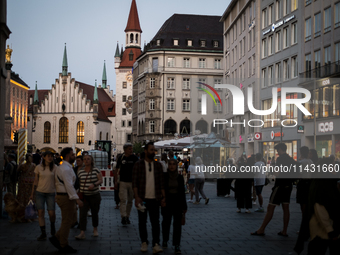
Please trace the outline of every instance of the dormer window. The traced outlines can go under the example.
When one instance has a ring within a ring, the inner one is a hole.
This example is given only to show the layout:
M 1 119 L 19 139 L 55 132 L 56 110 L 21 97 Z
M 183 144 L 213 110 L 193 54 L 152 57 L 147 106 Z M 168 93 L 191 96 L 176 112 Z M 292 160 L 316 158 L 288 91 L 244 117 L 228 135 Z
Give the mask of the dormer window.
M 159 38 L 156 42 L 156 45 L 159 46 L 160 46 L 161 42 L 161 40 Z
M 133 57 L 134 55 L 132 49 L 129 54 L 129 61 L 133 61 Z
M 206 47 L 206 41 L 205 40 L 201 40 L 200 43 L 201 48 L 202 47 Z
M 216 39 L 214 42 L 213 40 L 213 44 L 215 48 L 219 47 L 219 43 Z
M 173 45 L 176 46 L 180 45 L 179 44 L 179 40 L 178 39 L 174 39 L 173 41 Z
M 192 46 L 192 40 L 187 40 L 187 46 Z

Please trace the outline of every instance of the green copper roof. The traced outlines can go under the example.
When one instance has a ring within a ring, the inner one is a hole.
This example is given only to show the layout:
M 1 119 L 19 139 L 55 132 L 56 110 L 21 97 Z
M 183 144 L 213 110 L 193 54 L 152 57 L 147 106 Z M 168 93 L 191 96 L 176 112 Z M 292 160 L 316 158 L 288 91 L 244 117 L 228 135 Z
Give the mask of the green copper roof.
M 38 106 L 39 102 L 38 93 L 37 86 L 37 82 L 36 80 L 35 88 L 34 99 L 34 103 L 32 104 L 36 105 L 37 104 Z
M 67 59 L 66 44 L 65 42 L 64 53 L 63 57 L 62 70 L 62 74 L 63 76 L 67 76 L 67 70 L 68 66 Z
M 115 57 L 120 57 L 119 44 L 117 41 L 116 53 L 115 51 Z
M 98 104 L 98 99 L 97 84 L 97 80 L 95 80 L 94 96 L 93 100 L 93 104 Z
M 106 88 L 106 87 L 107 83 L 106 85 L 107 79 L 106 72 L 106 68 L 105 59 L 104 62 L 103 72 L 102 79 L 102 86 L 105 90 Z

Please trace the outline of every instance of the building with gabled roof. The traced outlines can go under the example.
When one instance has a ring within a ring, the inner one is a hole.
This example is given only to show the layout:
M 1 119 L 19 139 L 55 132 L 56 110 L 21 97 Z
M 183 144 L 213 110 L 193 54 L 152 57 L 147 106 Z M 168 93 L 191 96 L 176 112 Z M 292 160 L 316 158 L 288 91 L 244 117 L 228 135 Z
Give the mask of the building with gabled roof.
M 71 74 L 68 70 L 66 46 L 65 44 L 62 67 L 62 71 L 50 90 L 38 90 L 36 83 L 35 90 L 28 90 L 28 112 L 29 116 L 28 129 L 28 133 L 29 143 L 36 148 L 43 150 L 49 150 L 55 152 L 60 152 L 63 147 L 72 147 L 78 151 L 93 149 L 96 140 L 111 140 L 115 131 L 115 97 L 107 84 L 106 69 L 105 62 L 104 64 L 102 80 L 102 86 L 97 86 L 97 80 L 94 85 L 86 84 L 73 78 Z

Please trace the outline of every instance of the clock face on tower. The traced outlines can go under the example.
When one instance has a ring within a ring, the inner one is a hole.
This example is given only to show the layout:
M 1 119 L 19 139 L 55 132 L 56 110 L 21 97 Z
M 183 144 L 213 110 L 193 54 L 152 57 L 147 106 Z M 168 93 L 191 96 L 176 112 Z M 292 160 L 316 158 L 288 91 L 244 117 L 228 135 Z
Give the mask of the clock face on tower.
M 129 82 L 133 81 L 132 80 L 132 72 L 130 71 L 128 71 L 126 75 L 126 80 Z

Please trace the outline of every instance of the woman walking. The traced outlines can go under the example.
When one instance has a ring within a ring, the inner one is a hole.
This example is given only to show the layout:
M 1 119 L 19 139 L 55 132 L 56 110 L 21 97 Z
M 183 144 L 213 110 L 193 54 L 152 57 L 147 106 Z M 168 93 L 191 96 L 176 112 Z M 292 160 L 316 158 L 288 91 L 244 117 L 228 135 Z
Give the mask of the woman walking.
M 80 208 L 80 228 L 81 232 L 78 236 L 74 237 L 79 240 L 86 239 L 85 234 L 87 222 L 87 213 L 89 209 L 91 209 L 93 230 L 93 237 L 99 237 L 97 226 L 98 228 L 98 215 L 100 207 L 101 197 L 99 191 L 99 186 L 102 182 L 102 175 L 99 169 L 94 167 L 94 161 L 92 155 L 84 155 L 84 165 L 86 166 L 79 170 L 78 171 L 78 176 L 80 183 L 80 193 L 82 193 L 84 206 Z
M 201 158 L 199 157 L 198 156 L 195 160 L 195 162 L 196 166 L 194 170 L 191 170 L 191 172 L 195 171 L 195 193 L 196 201 L 192 204 L 199 204 L 200 200 L 199 196 L 199 192 L 201 195 L 205 200 L 205 204 L 207 205 L 209 201 L 209 198 L 207 198 L 203 190 L 204 185 L 205 181 L 205 177 L 204 175 L 203 168 L 204 166 Z
M 195 185 L 195 166 L 190 164 L 190 158 L 188 158 L 188 163 L 189 165 L 187 171 L 187 183 L 189 187 L 190 194 L 190 198 L 187 202 L 193 203 L 193 197 L 195 193 L 194 187 Z
M 28 204 L 32 190 L 32 188 L 34 181 L 34 175 L 35 177 L 34 171 L 36 166 L 33 162 L 33 158 L 31 154 L 26 154 L 26 158 L 25 156 L 26 161 L 25 163 L 20 165 L 18 169 L 19 180 L 18 181 L 18 193 L 17 198 L 19 202 L 25 206 Z
M 29 199 L 33 201 L 34 193 L 35 192 L 36 201 L 36 205 L 38 210 L 38 215 L 39 225 L 41 230 L 41 234 L 37 240 L 40 241 L 46 240 L 45 215 L 45 204 L 47 204 L 47 208 L 49 216 L 51 227 L 51 235 L 54 236 L 56 231 L 55 230 L 55 221 L 56 217 L 55 212 L 55 194 L 56 190 L 55 185 L 55 174 L 57 166 L 54 165 L 53 158 L 53 152 L 47 151 L 43 153 L 42 159 L 42 163 L 37 166 L 34 171 L 35 175 L 34 184 L 32 188 L 31 195 Z M 36 191 L 34 190 L 36 186 Z
M 172 218 L 173 218 L 173 241 L 172 243 L 175 248 L 175 254 L 181 254 L 180 245 L 181 237 L 182 221 L 182 217 L 184 217 L 187 210 L 187 206 L 184 185 L 184 181 L 183 176 L 178 173 L 177 161 L 174 159 L 170 159 L 168 163 L 168 172 L 164 174 L 164 179 L 166 199 L 166 206 L 161 208 L 163 219 L 162 223 L 163 249 L 168 247 L 167 243 L 169 239 L 169 235 Z

